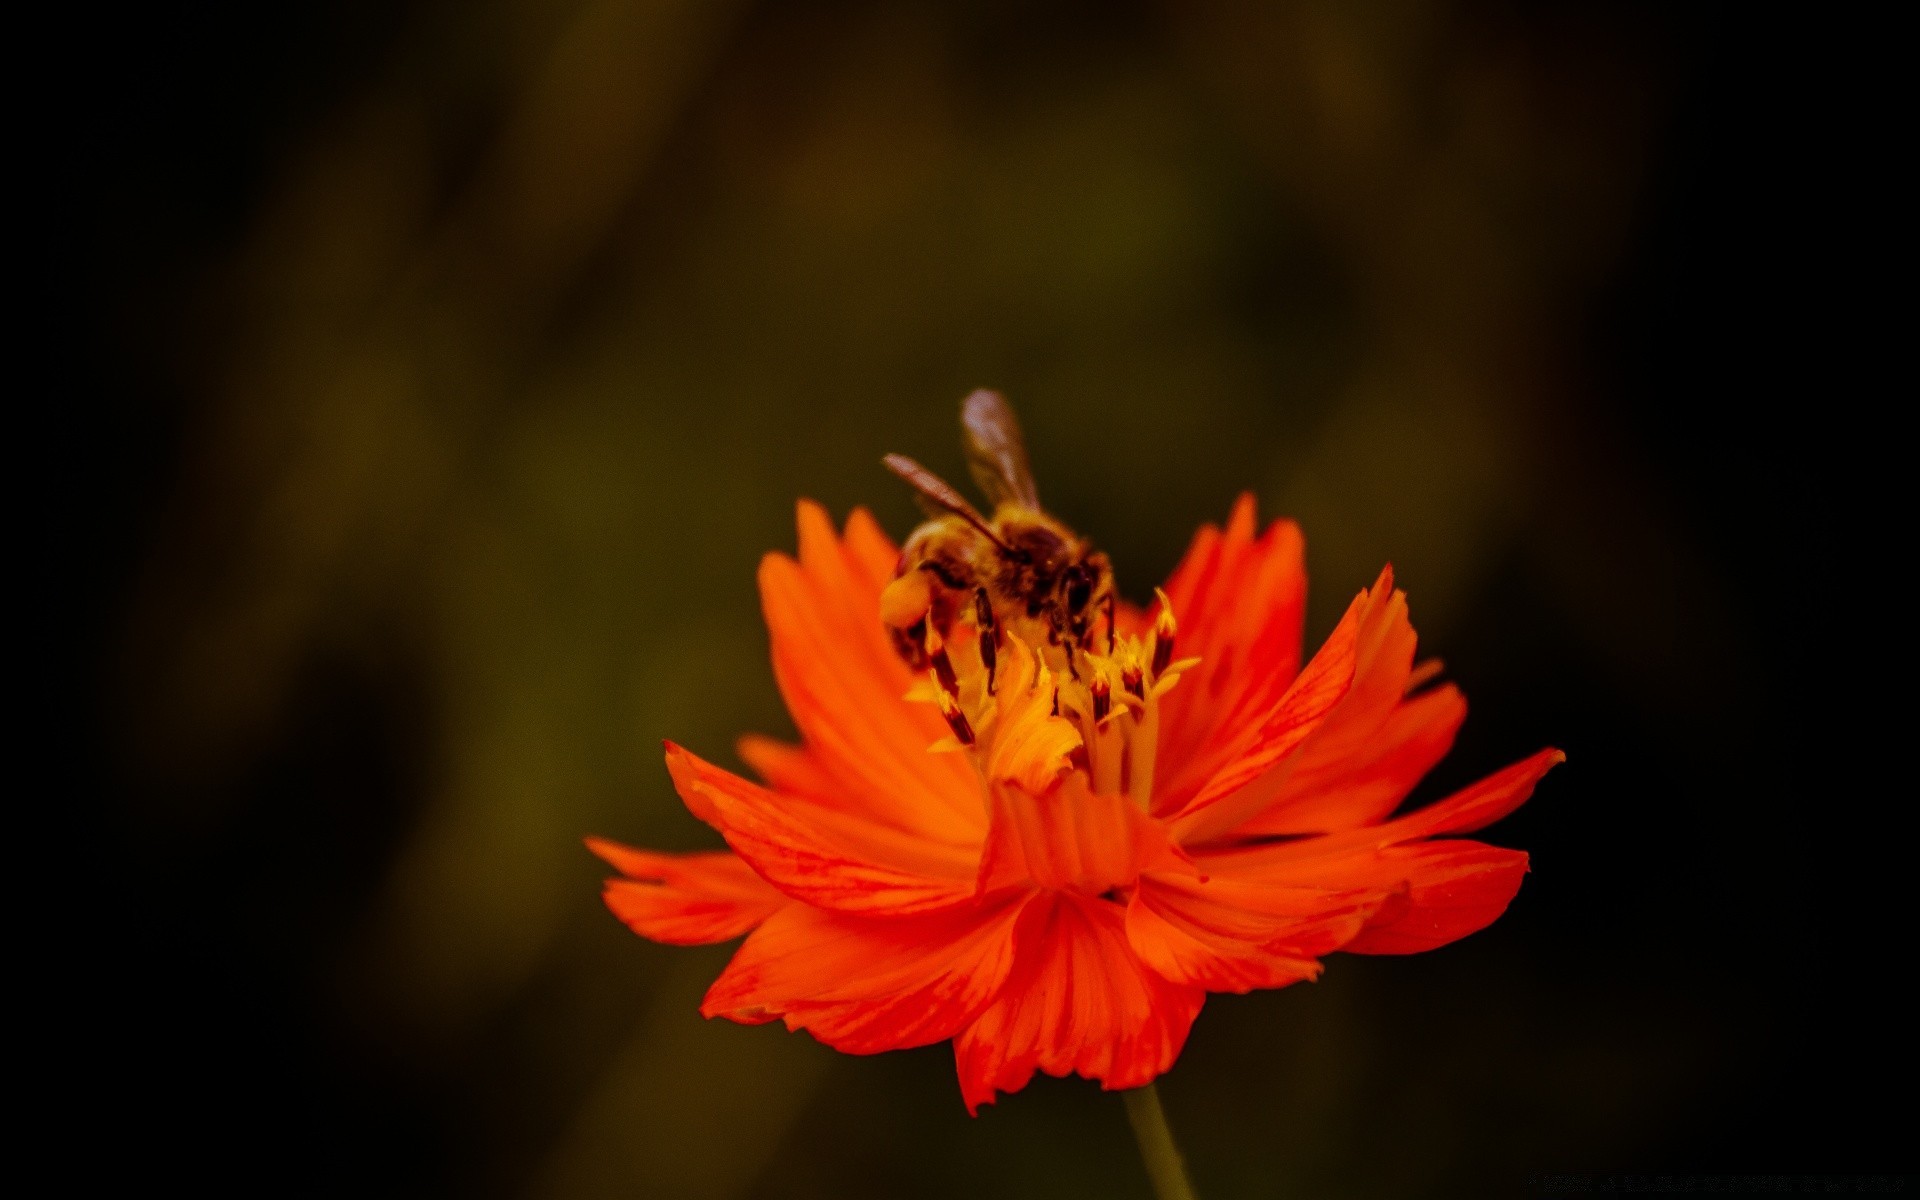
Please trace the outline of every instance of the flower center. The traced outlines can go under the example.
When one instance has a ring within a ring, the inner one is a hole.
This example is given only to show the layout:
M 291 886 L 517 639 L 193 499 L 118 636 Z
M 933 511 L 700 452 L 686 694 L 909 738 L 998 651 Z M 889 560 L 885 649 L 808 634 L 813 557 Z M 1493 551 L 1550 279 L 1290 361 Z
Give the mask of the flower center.
M 1049 791 L 1070 771 L 1084 772 L 1094 794 L 1123 794 L 1144 811 L 1151 802 L 1162 700 L 1197 659 L 1174 660 L 1177 626 L 1168 598 L 1161 592 L 1155 622 L 1143 635 L 1114 630 L 1094 639 L 1101 650 L 1031 645 L 1001 625 L 987 632 L 969 613 L 943 637 L 929 628 L 926 645 L 929 669 L 907 698 L 938 707 L 952 734 L 931 747 L 937 752 L 967 752 L 988 785 L 1013 781 L 1036 795 Z

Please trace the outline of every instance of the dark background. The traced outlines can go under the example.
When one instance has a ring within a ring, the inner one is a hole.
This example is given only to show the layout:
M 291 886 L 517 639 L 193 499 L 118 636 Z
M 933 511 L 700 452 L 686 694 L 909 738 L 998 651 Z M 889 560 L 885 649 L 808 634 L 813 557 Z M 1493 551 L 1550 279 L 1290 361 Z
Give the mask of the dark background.
M 673 798 L 656 750 L 665 735 L 725 760 L 739 730 L 784 732 L 751 583 L 758 554 L 791 545 L 792 499 L 871 505 L 898 537 L 915 518 L 877 456 L 900 449 L 958 476 L 955 402 L 974 385 L 1001 386 L 1021 409 L 1049 504 L 1108 548 L 1137 599 L 1244 487 L 1307 529 L 1314 640 L 1386 559 L 1474 712 L 1429 796 L 1553 743 L 1571 757 L 1489 840 L 1530 850 L 1535 872 L 1502 922 L 1456 947 L 1406 960 L 1336 956 L 1319 984 L 1210 1002 L 1163 1094 L 1204 1196 L 1500 1196 L 1544 1172 L 1870 1172 L 1908 1167 L 1910 891 L 1894 850 L 1910 802 L 1903 448 L 1880 414 L 1905 405 L 1903 243 L 1877 218 L 1903 139 L 1879 135 L 1895 76 L 1875 66 L 1884 32 L 1739 7 L 1454 4 L 716 5 L 492 1 L 88 10 L 23 39 L 53 68 L 27 111 L 36 203 L 20 243 L 37 269 L 21 359 L 46 371 L 22 405 L 23 525 L 53 565 L 24 746 L 58 762 L 46 848 L 28 848 L 26 941 L 46 953 L 53 1068 L 37 1086 L 75 1188 L 179 1179 L 207 1194 L 810 1196 L 1146 1196 L 1117 1100 L 1080 1081 L 1043 1080 L 969 1121 L 944 1047 L 852 1060 L 773 1029 L 701 1023 L 695 1002 L 727 953 L 639 943 L 602 911 L 582 833 L 682 849 L 715 843 Z

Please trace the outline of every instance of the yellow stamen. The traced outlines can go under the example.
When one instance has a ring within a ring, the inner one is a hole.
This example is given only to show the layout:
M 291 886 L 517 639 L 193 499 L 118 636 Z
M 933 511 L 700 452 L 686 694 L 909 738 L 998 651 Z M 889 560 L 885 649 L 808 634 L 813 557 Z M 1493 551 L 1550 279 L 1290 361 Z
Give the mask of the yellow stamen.
M 1081 771 L 1095 795 L 1123 795 L 1144 810 L 1151 804 L 1156 766 L 1160 701 L 1198 659 L 1173 659 L 1177 625 L 1163 592 L 1160 611 L 1148 634 L 1116 633 L 1109 655 L 1079 646 L 1070 662 L 1057 647 L 1030 646 L 1013 633 L 972 622 L 964 639 L 952 643 L 929 627 L 923 642 L 930 669 L 912 691 L 912 698 L 937 705 L 953 736 L 939 741 L 933 749 L 969 752 L 985 779 L 1018 781 L 1035 795 L 1048 794 L 1066 772 Z M 1011 653 L 995 656 L 993 646 L 1003 638 Z
M 942 686 L 936 689 L 936 697 L 941 713 L 957 741 L 966 746 L 974 746 L 976 739 L 972 727 L 960 705 L 956 694 Z
M 1154 640 L 1151 662 L 1151 673 L 1156 678 L 1162 675 L 1171 663 L 1176 641 L 1177 627 L 1170 600 L 1162 589 L 1155 588 L 1160 607 L 1153 632 Z

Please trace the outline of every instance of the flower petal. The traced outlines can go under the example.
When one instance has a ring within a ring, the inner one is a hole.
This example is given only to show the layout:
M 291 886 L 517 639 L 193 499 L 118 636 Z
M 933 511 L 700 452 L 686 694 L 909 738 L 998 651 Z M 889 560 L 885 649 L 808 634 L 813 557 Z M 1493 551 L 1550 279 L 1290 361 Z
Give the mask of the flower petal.
M 1156 800 L 1156 811 L 1172 819 L 1177 838 L 1185 845 L 1221 838 L 1267 806 L 1286 778 L 1293 754 L 1316 733 L 1349 693 L 1361 654 L 1377 641 L 1379 628 L 1390 620 L 1394 594 L 1390 566 L 1370 589 L 1357 595 L 1330 637 L 1269 712 L 1263 714 L 1231 743 L 1222 743 L 1221 760 L 1209 765 L 1210 774 L 1196 794 L 1183 801 L 1176 795 Z
M 1386 822 L 1328 834 L 1276 842 L 1198 849 L 1190 852 L 1206 874 L 1259 879 L 1281 886 L 1345 886 L 1326 882 L 1330 863 L 1434 836 L 1478 830 L 1523 805 L 1544 773 L 1566 759 L 1563 752 L 1549 747 L 1439 801 Z
M 1241 495 L 1224 531 L 1210 525 L 1201 529 L 1164 587 L 1179 624 L 1178 655 L 1201 660 L 1163 700 L 1158 755 L 1164 793 L 1184 804 L 1217 769 L 1222 751 L 1275 706 L 1299 672 L 1305 601 L 1304 541 L 1295 523 L 1277 520 L 1256 538 L 1254 497 Z
M 948 733 L 937 710 L 903 700 L 914 679 L 891 645 L 879 616 L 879 593 L 884 584 L 875 574 L 883 540 L 869 520 L 851 520 L 844 544 L 819 506 L 805 501 L 798 507 L 799 559 L 771 553 L 762 560 L 759 576 L 763 607 L 770 634 L 775 675 L 792 716 L 819 768 L 834 780 L 838 803 L 898 829 L 955 844 L 978 843 L 986 824 L 984 796 L 972 768 L 959 756 L 927 754 L 927 748 Z
M 1274 988 L 1317 977 L 1322 967 L 1316 958 L 1348 944 L 1380 909 L 1385 898 L 1375 891 L 1277 887 L 1228 878 L 1197 879 L 1155 874 L 1142 877 L 1127 910 L 1126 928 L 1131 944 L 1147 966 L 1171 981 L 1217 991 L 1243 993 L 1259 988 Z
M 1372 830 L 1390 831 L 1395 842 L 1421 837 L 1471 832 L 1484 828 L 1519 808 L 1531 795 L 1538 782 L 1547 772 L 1567 759 L 1565 753 L 1554 748 L 1546 748 L 1434 803 L 1357 833 L 1364 835 Z
M 1329 832 L 1377 823 L 1391 813 L 1450 749 L 1466 714 L 1466 702 L 1456 687 L 1446 684 L 1411 698 L 1402 699 L 1411 655 L 1384 665 L 1379 656 L 1357 668 L 1354 687 L 1287 764 L 1275 796 L 1234 831 L 1240 837 Z
M 894 544 L 867 509 L 856 506 L 850 513 L 844 529 L 843 544 L 853 588 L 859 594 L 870 592 L 877 596 L 892 579 L 900 556 L 899 547 Z
M 836 806 L 840 788 L 820 764 L 818 757 L 806 747 L 793 745 L 757 734 L 747 734 L 736 740 L 736 751 L 741 759 L 756 772 L 771 790 Z
M 603 895 L 608 908 L 635 932 L 653 941 L 678 945 L 696 945 L 728 940 L 748 932 L 790 902 L 731 852 L 668 854 L 632 848 L 599 838 L 587 838 L 588 848 L 628 878 L 607 880 Z
M 1171 843 L 1164 827 L 1141 811 L 1125 795 L 1095 795 L 1082 774 L 1072 775 L 1049 796 L 1036 796 L 1011 786 L 994 789 L 993 821 L 981 859 L 978 886 L 982 894 L 1013 886 L 1072 890 L 1093 896 L 1131 885 L 1145 869 L 1156 868 L 1177 872 L 1195 870 Z
M 1027 902 L 1024 896 L 978 907 L 907 918 L 861 917 L 794 904 L 769 919 L 745 942 L 703 1000 L 702 1013 L 752 1024 L 782 1016 L 790 1029 L 806 1029 L 821 1042 L 848 1053 L 871 1053 L 938 1042 L 953 1036 L 993 1000 L 1015 962 L 1014 929 Z
M 1526 853 L 1463 840 L 1441 840 L 1391 848 L 1380 853 L 1381 866 L 1400 875 L 1407 889 L 1404 901 L 1381 914 L 1344 950 L 1369 954 L 1407 954 L 1433 949 L 1486 927 L 1507 909 L 1529 867 Z
M 1143 641 L 1153 631 L 1157 610 L 1157 604 L 1151 611 L 1121 597 L 1115 597 L 1115 632 Z
M 1380 825 L 1294 840 L 1195 852 L 1195 860 L 1212 882 L 1229 881 L 1275 889 L 1306 888 L 1370 893 L 1381 901 L 1364 928 L 1345 949 L 1365 953 L 1409 953 L 1440 946 L 1486 926 L 1504 910 L 1516 892 L 1528 865 L 1525 853 L 1435 835 L 1472 831 L 1492 822 L 1522 804 L 1545 772 L 1565 758 L 1561 752 L 1548 748 L 1436 803 Z
M 732 848 L 765 879 L 787 895 L 823 907 L 856 912 L 912 913 L 973 902 L 979 849 L 958 848 L 928 840 L 801 797 L 776 794 L 713 765 L 669 742 L 666 763 L 678 789 L 691 808 L 704 809 Z
M 1037 1069 L 1056 1076 L 1075 1074 L 1100 1081 L 1106 1090 L 1137 1087 L 1152 1081 L 1172 1065 L 1203 1002 L 1204 990 L 1171 983 L 1144 967 L 1127 943 L 1122 908 L 1110 902 L 1062 893 L 1042 893 L 1030 902 L 1018 936 L 1019 958 L 999 997 L 954 1039 L 963 1097 L 971 1113 L 998 1093 L 1023 1088 Z

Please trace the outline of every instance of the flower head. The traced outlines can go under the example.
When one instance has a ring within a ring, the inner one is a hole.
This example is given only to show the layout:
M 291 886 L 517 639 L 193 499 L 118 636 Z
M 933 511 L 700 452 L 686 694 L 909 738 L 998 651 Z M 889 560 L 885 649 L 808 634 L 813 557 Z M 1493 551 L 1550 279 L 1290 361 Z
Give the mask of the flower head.
M 1395 816 L 1413 787 L 1448 750 L 1466 712 L 1462 695 L 1415 661 L 1415 635 L 1389 569 L 1354 598 L 1328 641 L 1302 665 L 1303 539 L 1290 521 L 1257 532 L 1252 498 L 1242 497 L 1225 528 L 1204 527 L 1149 611 L 1117 603 L 1077 647 L 963 607 L 944 633 L 922 622 L 904 655 L 898 630 L 928 603 L 892 588 L 901 552 L 862 510 L 838 533 L 818 505 L 799 505 L 799 557 L 768 554 L 758 574 L 777 681 L 801 735 L 799 746 L 748 736 L 737 749 L 762 782 L 750 782 L 669 742 L 666 765 L 687 808 L 722 834 L 731 852 L 667 856 L 592 839 L 589 846 L 622 874 L 605 886 L 608 907 L 642 937 L 680 945 L 748 937 L 705 997 L 702 1012 L 750 1024 L 779 1019 L 846 1053 L 868 1053 L 953 1040 L 963 1096 L 971 1112 L 1043 1071 L 1123 1088 L 1144 1085 L 1171 1067 L 1208 992 L 1245 992 L 1315 978 L 1330 951 L 1401 954 L 1434 948 L 1482 928 L 1506 909 L 1528 867 L 1526 854 L 1460 838 L 1517 808 L 1562 754 L 1548 748 L 1434 804 Z

